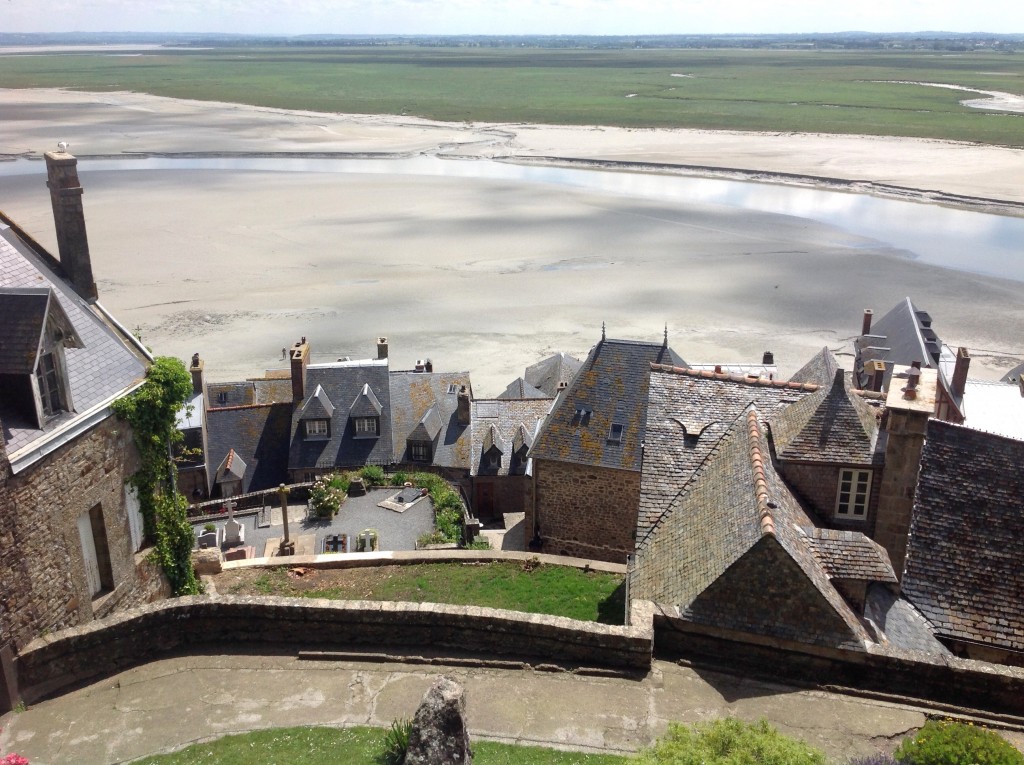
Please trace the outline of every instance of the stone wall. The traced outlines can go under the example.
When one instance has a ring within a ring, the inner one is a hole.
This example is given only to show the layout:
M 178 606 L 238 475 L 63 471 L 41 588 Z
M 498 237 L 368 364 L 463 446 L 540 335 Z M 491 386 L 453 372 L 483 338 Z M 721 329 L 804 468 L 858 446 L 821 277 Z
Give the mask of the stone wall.
M 532 537 L 533 528 L 539 525 L 545 553 L 564 555 L 621 563 L 633 552 L 640 494 L 640 473 L 547 460 L 537 460 L 534 465 L 535 479 L 535 504 L 533 518 L 528 512 L 526 531 L 528 538 Z
M 850 689 L 888 694 L 947 705 L 952 708 L 983 710 L 999 714 L 1024 715 L 1024 668 L 1000 666 L 972 660 L 908 651 L 873 645 L 866 652 L 812 646 L 797 642 L 724 630 L 683 620 L 674 608 L 657 607 L 653 622 L 655 654 L 666 658 L 682 656 L 698 665 L 720 666 L 725 672 L 836 690 Z
M 473 510 L 476 517 L 501 519 L 505 513 L 525 513 L 532 504 L 533 496 L 533 486 L 532 477 L 524 475 L 504 476 L 496 476 L 478 475 L 473 477 Z M 488 490 L 492 499 L 491 512 L 487 514 L 483 499 Z
M 806 464 L 786 462 L 779 465 L 779 471 L 797 495 L 815 510 L 821 522 L 835 528 L 859 531 L 870 537 L 874 534 L 876 511 L 883 473 L 882 466 L 865 467 L 836 465 Z M 872 470 L 872 482 L 867 513 L 864 521 L 858 521 L 837 517 L 835 512 L 837 501 L 840 470 L 845 467 Z
M 413 654 L 438 649 L 591 667 L 611 667 L 645 671 L 650 667 L 652 639 L 649 617 L 640 627 L 608 626 L 562 618 L 484 608 L 417 603 L 335 601 L 269 597 L 196 596 L 173 599 L 122 612 L 107 619 L 68 629 L 32 642 L 18 656 L 18 681 L 22 697 L 28 704 L 79 682 L 94 680 L 170 652 L 215 645 L 311 648 L 322 650 L 345 650 L 355 646 L 384 647 L 399 646 Z
M 3 488 L 4 509 L 0 531 L 0 644 L 10 641 L 16 648 L 25 645 L 39 634 L 90 621 L 125 604 L 132 604 L 155 597 L 164 589 L 159 577 L 131 549 L 124 480 L 136 470 L 138 458 L 129 427 L 111 415 L 86 433 L 59 448 L 19 474 L 8 476 Z M 77 526 L 78 518 L 95 506 L 101 506 L 114 588 L 93 599 L 89 591 L 81 540 Z

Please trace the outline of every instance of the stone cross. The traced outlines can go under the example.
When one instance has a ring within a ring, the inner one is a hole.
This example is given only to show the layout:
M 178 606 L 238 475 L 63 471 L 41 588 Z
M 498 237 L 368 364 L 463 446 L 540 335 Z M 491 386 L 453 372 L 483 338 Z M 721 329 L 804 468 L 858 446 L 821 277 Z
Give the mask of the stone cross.
M 229 499 L 224 505 L 227 510 L 229 520 L 234 520 L 234 511 L 237 503 Z
M 290 491 L 283 482 L 278 489 L 282 512 L 284 538 L 281 544 L 279 551 L 281 555 L 290 555 L 294 553 L 294 544 L 290 542 L 287 497 Z

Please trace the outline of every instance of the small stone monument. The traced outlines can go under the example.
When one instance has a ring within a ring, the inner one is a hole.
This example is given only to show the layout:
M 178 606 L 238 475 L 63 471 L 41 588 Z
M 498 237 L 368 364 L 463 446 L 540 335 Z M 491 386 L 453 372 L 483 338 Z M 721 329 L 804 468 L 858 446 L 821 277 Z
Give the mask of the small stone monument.
M 228 520 L 225 525 L 224 530 L 225 535 L 224 540 L 225 545 L 232 547 L 238 546 L 244 544 L 244 533 L 245 529 L 244 525 L 237 521 L 234 516 L 234 510 L 236 503 L 229 500 L 226 504 L 228 511 Z
M 473 760 L 465 717 L 465 692 L 461 685 L 450 677 L 440 676 L 424 696 L 413 718 L 404 765 L 469 765 Z

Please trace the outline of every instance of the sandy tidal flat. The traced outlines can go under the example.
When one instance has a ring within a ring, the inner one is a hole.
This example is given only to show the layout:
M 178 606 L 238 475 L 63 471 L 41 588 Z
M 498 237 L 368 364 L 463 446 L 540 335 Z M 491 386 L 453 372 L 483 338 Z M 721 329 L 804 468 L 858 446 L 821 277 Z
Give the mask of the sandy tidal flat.
M 806 219 L 718 207 L 615 196 L 526 183 L 460 178 L 223 170 L 83 171 L 86 214 L 101 302 L 157 352 L 186 358 L 200 351 L 212 380 L 238 379 L 281 364 L 281 348 L 307 335 L 317 360 L 372 356 L 377 335 L 390 337 L 394 368 L 409 368 L 417 358 L 432 357 L 436 369 L 472 371 L 476 396 L 495 396 L 530 363 L 557 349 L 583 355 L 599 337 L 603 321 L 612 337 L 659 340 L 667 323 L 672 346 L 688 361 L 759 361 L 763 350 L 773 350 L 783 372 L 789 375 L 824 344 L 846 353 L 865 306 L 883 312 L 907 294 L 931 314 L 944 341 L 971 347 L 976 376 L 998 377 L 1018 360 L 1024 329 L 1024 301 L 1021 284 L 926 266 L 888 247 Z M 86 94 L 49 91 L 0 91 L 0 155 L 37 155 L 64 139 L 79 156 L 133 152 L 323 152 L 542 156 L 716 166 L 865 180 L 1024 203 L 1024 151 L 917 140 L 523 126 L 440 125 L 420 120 L 302 113 L 121 94 Z M 0 178 L 0 207 L 55 251 L 44 166 L 37 173 Z

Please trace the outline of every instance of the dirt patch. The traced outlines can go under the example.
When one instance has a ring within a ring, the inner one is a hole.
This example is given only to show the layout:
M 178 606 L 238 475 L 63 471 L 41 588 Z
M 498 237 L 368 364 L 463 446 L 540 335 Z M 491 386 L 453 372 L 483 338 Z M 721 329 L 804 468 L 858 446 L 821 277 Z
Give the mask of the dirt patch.
M 379 586 L 399 573 L 401 566 L 382 566 L 352 569 L 316 569 L 298 566 L 289 568 L 265 569 L 242 569 L 225 571 L 212 578 L 218 594 L 231 595 L 263 595 L 302 596 L 316 591 L 331 590 L 331 597 L 335 599 L 369 599 Z

